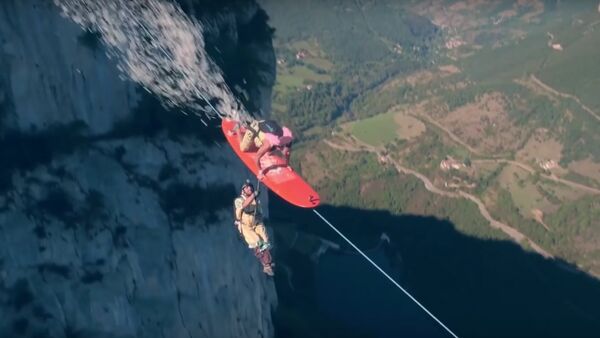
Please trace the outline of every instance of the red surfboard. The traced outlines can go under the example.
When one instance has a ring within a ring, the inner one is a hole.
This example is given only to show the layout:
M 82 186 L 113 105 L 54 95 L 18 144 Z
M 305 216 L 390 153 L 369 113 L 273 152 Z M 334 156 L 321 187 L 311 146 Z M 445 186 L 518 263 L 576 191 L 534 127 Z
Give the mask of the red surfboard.
M 299 207 L 306 208 L 313 208 L 318 206 L 320 202 L 320 198 L 317 192 L 307 183 L 292 168 L 280 164 L 284 164 L 281 159 L 266 153 L 261 159 L 261 166 L 268 169 L 264 174 L 264 178 L 260 181 L 264 184 L 272 191 L 288 202 Z M 237 122 L 227 118 L 223 118 L 222 123 L 222 130 L 228 142 L 234 151 L 254 175 L 258 175 L 259 168 L 256 165 L 256 152 L 245 152 L 241 151 L 239 138 L 238 136 L 239 130 L 234 130 Z

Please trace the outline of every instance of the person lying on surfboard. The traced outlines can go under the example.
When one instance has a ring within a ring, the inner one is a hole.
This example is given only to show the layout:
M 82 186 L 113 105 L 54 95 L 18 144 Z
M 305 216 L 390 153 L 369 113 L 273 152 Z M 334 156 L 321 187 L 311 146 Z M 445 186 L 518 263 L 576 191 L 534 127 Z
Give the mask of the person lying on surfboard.
M 269 190 L 293 205 L 303 208 L 316 208 L 320 203 L 319 194 L 288 164 L 291 142 L 291 132 L 283 129 L 280 134 L 274 134 L 278 142 L 271 142 L 267 139 L 272 137 L 263 134 L 271 134 L 263 124 L 261 132 L 257 122 L 253 124 L 255 132 L 247 132 L 250 127 L 250 121 L 246 122 L 248 126 L 242 125 L 245 123 L 232 118 L 224 117 L 221 122 L 221 129 L 228 144 L 241 161 L 253 174 L 260 178 L 260 182 L 266 186 Z M 262 146 L 261 157 L 257 159 L 258 151 Z M 279 153 L 281 156 L 276 156 L 271 153 Z M 269 145 L 263 145 L 269 141 Z
M 240 144 L 240 149 L 244 152 L 257 152 L 256 160 L 256 164 L 259 169 L 258 178 L 262 179 L 265 173 L 270 167 L 263 168 L 261 161 L 262 157 L 267 154 L 276 156 L 284 160 L 284 166 L 289 166 L 289 161 L 291 148 L 293 137 L 291 130 L 285 126 L 281 126 L 276 122 L 272 120 L 254 120 L 250 125 L 245 128 L 245 132 L 238 133 Z

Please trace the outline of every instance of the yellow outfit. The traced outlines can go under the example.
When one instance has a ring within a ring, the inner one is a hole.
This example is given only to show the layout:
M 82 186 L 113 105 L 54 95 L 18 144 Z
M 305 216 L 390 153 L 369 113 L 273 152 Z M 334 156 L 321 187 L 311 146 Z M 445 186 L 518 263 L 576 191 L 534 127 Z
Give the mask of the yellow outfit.
M 259 246 L 261 242 L 265 243 L 269 243 L 269 239 L 259 210 L 251 213 L 244 212 L 242 206 L 246 198 L 243 194 L 234 200 L 235 212 L 235 217 L 239 224 L 239 229 L 250 249 L 253 249 Z M 257 209 L 258 207 L 256 200 L 253 200 L 250 205 Z
M 240 148 L 243 152 L 247 152 L 251 151 L 253 146 L 257 149 L 262 146 L 265 135 L 262 131 L 258 131 L 258 135 L 256 135 L 254 131 L 259 129 L 259 121 L 253 121 L 250 126 L 251 129 L 246 130 L 246 131 L 240 144 Z

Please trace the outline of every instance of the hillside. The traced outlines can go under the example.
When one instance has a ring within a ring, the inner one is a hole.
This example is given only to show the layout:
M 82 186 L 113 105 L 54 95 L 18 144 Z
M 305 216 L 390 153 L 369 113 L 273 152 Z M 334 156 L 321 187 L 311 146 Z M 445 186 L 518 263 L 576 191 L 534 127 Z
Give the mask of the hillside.
M 553 1 L 447 1 L 379 2 L 369 1 L 312 3 L 286 12 L 283 4 L 262 1 L 275 28 L 278 63 L 278 80 L 274 95 L 274 114 L 299 131 L 304 142 L 295 154 L 295 162 L 301 164 L 303 172 L 333 204 L 386 209 L 448 217 L 464 232 L 478 236 L 510 237 L 525 247 L 547 256 L 561 257 L 594 275 L 600 276 L 600 222 L 597 217 L 600 191 L 600 100 L 597 94 L 599 66 L 600 16 L 597 2 L 568 3 Z M 411 198 L 411 191 L 400 185 L 391 192 L 396 175 L 416 176 L 430 192 L 450 198 L 451 202 L 422 205 Z M 362 174 L 356 171 L 357 164 L 345 165 L 340 160 L 354 149 L 356 158 L 351 161 L 372 161 Z M 355 186 L 361 197 L 339 193 L 347 185 Z M 339 172 L 349 170 L 354 172 L 341 182 Z

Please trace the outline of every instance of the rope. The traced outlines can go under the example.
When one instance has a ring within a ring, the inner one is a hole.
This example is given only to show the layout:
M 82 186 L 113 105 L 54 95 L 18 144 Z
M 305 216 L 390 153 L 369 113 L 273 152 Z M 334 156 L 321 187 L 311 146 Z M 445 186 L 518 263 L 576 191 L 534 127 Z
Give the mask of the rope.
M 254 222 L 256 225 L 256 217 L 258 209 L 261 208 L 261 216 L 262 214 L 262 209 L 257 195 L 255 195 L 255 199 L 256 207 L 254 211 Z M 257 179 L 257 183 L 256 194 L 260 193 L 260 180 Z M 249 183 L 249 180 L 248 181 Z
M 333 225 L 323 216 L 315 209 L 312 211 L 325 222 L 329 226 L 341 237 L 348 243 L 360 254 L 370 263 L 382 274 L 388 279 L 398 288 L 404 293 L 424 311 L 440 325 L 451 335 L 456 338 L 459 337 L 455 334 L 445 325 L 437 318 L 416 299 L 390 276 L 381 268 L 349 239 Z

